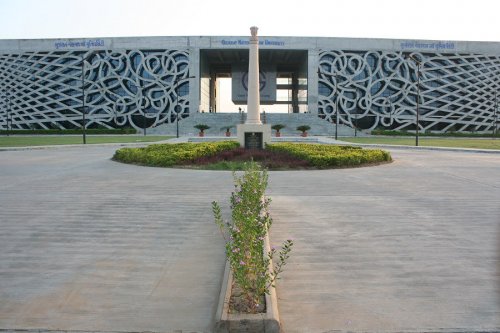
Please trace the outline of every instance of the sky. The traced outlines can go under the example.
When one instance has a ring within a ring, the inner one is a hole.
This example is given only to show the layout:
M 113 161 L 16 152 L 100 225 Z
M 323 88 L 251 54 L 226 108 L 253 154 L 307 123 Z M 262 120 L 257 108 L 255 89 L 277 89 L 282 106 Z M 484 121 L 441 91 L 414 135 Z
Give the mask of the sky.
M 500 0 L 494 0 L 370 0 L 306 0 L 302 3 L 290 0 L 256 0 L 250 1 L 230 0 L 37 0 L 0 0 L 0 39 L 145 36 L 244 36 L 249 35 L 249 27 L 255 25 L 259 27 L 259 36 L 364 37 L 414 39 L 500 41 Z

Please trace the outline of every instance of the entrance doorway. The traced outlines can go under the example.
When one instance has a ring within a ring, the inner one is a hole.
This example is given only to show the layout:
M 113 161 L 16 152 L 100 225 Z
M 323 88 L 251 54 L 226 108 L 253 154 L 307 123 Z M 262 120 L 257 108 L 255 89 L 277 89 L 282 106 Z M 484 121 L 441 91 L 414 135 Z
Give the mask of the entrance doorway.
M 216 99 L 216 104 L 218 112 L 230 113 L 235 112 L 246 111 L 247 108 L 247 104 L 235 104 L 232 100 L 232 78 L 217 78 L 217 82 L 218 88 L 216 91 L 217 101 Z M 290 111 L 289 105 L 283 104 L 273 104 L 271 105 L 266 105 L 262 107 L 262 111 L 274 113 L 289 113 Z M 283 101 L 284 101 L 288 98 L 288 94 L 286 95 L 279 91 L 277 91 L 277 99 Z
M 211 50 L 200 50 L 200 112 L 231 113 L 237 113 L 241 111 L 246 111 L 246 84 L 248 68 L 248 49 Z M 268 113 L 298 113 L 307 111 L 307 50 L 272 50 L 264 49 L 259 52 L 260 77 L 261 91 L 261 111 Z

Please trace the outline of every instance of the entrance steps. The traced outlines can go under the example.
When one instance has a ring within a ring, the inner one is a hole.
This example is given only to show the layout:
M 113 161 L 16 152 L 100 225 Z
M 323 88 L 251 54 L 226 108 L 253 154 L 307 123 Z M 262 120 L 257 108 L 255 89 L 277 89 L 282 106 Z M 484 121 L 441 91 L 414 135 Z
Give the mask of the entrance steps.
M 271 142 L 277 143 L 278 142 L 285 142 L 306 143 L 318 143 L 323 142 L 322 137 L 307 137 L 295 136 L 293 137 L 271 137 Z M 186 142 L 197 142 L 195 143 L 204 142 L 214 142 L 235 140 L 236 138 L 235 136 L 229 137 L 207 136 L 203 137 L 189 137 Z
M 179 136 L 196 136 L 199 131 L 193 127 L 198 124 L 207 124 L 211 129 L 205 130 L 206 136 L 223 136 L 226 131 L 226 127 L 231 127 L 232 136 L 236 136 L 236 125 L 245 122 L 246 113 L 195 113 L 186 118 L 179 120 Z M 295 129 L 301 125 L 306 125 L 310 126 L 309 135 L 328 136 L 335 136 L 335 125 L 318 117 L 315 114 L 295 113 L 286 114 L 272 113 L 261 114 L 261 120 L 265 123 L 272 124 L 282 124 L 287 126 L 280 131 L 282 136 L 286 137 L 293 136 L 299 136 L 301 132 Z M 148 130 L 148 134 L 176 135 L 176 122 L 169 124 L 164 124 Z M 338 136 L 354 136 L 354 129 L 349 126 L 338 124 Z M 367 134 L 358 131 L 358 136 L 362 136 Z

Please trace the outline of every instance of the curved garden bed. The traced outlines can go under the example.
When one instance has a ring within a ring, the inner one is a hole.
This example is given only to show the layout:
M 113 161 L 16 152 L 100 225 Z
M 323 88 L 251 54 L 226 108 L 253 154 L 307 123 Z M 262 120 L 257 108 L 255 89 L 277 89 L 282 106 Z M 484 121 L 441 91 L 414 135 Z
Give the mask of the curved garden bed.
M 142 148 L 123 148 L 116 151 L 113 159 L 121 162 L 148 166 L 163 167 L 177 167 L 224 170 L 240 170 L 246 161 L 253 160 L 270 170 L 316 169 L 355 167 L 385 163 L 392 161 L 391 155 L 385 151 L 377 149 L 364 149 L 360 147 L 318 144 L 284 143 L 268 144 L 264 150 L 249 150 L 240 148 L 238 143 L 234 141 L 221 141 L 223 142 L 166 144 L 155 144 Z

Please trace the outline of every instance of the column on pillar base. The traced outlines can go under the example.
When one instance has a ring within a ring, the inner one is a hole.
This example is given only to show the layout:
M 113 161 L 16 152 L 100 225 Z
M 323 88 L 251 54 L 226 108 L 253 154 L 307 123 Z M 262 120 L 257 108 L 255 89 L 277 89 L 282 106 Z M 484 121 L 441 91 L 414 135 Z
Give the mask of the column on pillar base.
M 249 42 L 249 71 L 248 78 L 247 119 L 245 123 L 237 126 L 237 135 L 240 146 L 249 149 L 261 149 L 265 148 L 265 145 L 271 142 L 271 124 L 262 124 L 260 117 L 260 101 L 259 78 L 259 53 L 257 32 L 258 28 L 254 26 L 250 28 L 251 32 L 251 36 Z
M 246 124 L 262 124 L 260 118 L 260 97 L 259 70 L 259 43 L 257 35 L 258 27 L 251 27 L 251 36 L 249 42 L 249 64 L 248 81 L 247 112 L 247 117 Z

